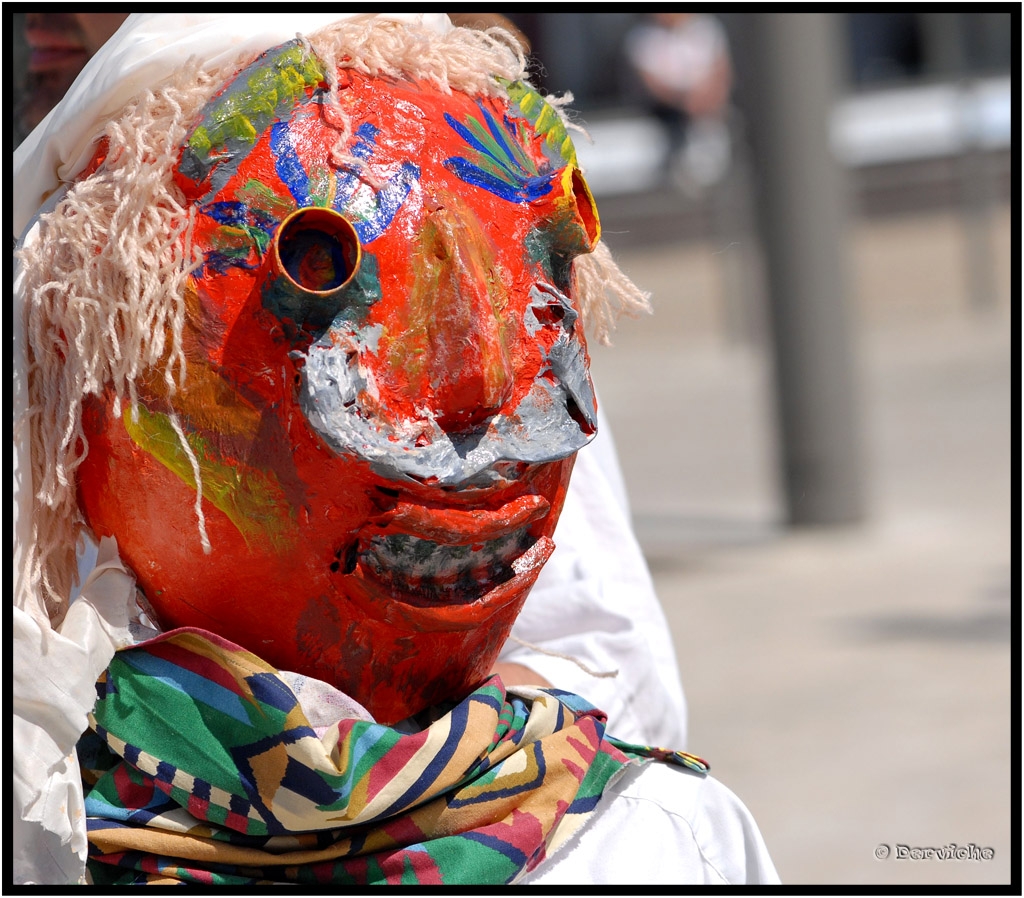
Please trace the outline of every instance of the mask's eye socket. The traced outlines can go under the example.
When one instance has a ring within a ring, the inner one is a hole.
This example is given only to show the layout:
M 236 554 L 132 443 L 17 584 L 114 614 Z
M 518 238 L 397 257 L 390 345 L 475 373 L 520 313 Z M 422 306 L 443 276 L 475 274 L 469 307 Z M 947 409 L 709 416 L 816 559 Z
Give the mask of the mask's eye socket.
M 275 234 L 273 252 L 277 270 L 299 290 L 314 294 L 330 294 L 347 285 L 354 276 L 360 262 L 361 250 L 358 237 L 351 223 L 342 215 L 330 209 L 315 207 L 296 210 L 284 220 Z
M 318 207 L 310 207 L 295 211 L 285 218 L 274 235 L 268 261 L 268 276 L 263 286 L 263 304 L 283 321 L 295 323 L 306 334 L 327 327 L 343 309 L 351 305 L 359 292 L 353 285 L 363 257 L 358 236 L 352 224 L 342 215 L 332 210 Z
M 586 235 L 586 248 L 582 251 L 587 252 L 593 251 L 600 239 L 601 229 L 596 203 L 583 175 L 578 168 L 572 167 L 570 176 L 569 187 L 576 209 L 576 213 Z

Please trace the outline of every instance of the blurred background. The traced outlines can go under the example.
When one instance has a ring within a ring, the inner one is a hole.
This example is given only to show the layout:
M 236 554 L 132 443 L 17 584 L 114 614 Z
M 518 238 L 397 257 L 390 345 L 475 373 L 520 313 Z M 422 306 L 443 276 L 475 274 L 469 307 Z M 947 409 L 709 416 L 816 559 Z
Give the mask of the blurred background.
M 1019 765 L 1019 728 L 1012 725 L 1020 669 L 1012 663 L 1011 470 L 1011 183 L 1019 171 L 1011 140 L 1019 8 L 985 12 L 673 13 L 502 12 L 529 44 L 537 83 L 552 93 L 573 93 L 579 157 L 600 207 L 605 239 L 625 271 L 652 297 L 653 316 L 621 322 L 612 347 L 592 346 L 594 379 L 618 446 L 636 526 L 674 637 L 690 710 L 690 745 L 751 808 L 785 884 L 1019 884 Z M 15 145 L 24 135 L 26 79 L 61 95 L 94 36 L 80 33 L 81 51 L 48 57 L 24 42 L 25 12 L 11 15 Z M 951 844 L 994 849 L 992 860 L 898 860 L 897 846 L 942 848 Z

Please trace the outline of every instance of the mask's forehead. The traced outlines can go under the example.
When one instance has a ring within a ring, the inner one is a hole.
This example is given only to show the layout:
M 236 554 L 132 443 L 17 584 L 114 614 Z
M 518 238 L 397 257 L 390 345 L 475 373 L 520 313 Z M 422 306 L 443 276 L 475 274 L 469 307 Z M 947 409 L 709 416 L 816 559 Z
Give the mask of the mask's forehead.
M 242 72 L 209 104 L 183 150 L 177 178 L 208 221 L 199 223 L 198 243 L 207 255 L 207 268 L 224 275 L 231 268 L 255 268 L 279 221 L 296 208 L 323 207 L 341 212 L 352 222 L 360 243 L 374 253 L 404 255 L 421 230 L 424 218 L 454 195 L 474 208 L 499 245 L 523 247 L 537 227 L 571 216 L 582 192 L 589 232 L 572 252 L 586 251 L 596 238 L 596 213 L 576 168 L 572 145 L 558 116 L 533 90 L 518 84 L 507 84 L 509 98 L 472 98 L 458 91 L 447 93 L 427 84 L 359 74 L 343 68 L 332 93 L 320 64 L 296 42 L 270 51 Z M 384 271 L 403 266 L 382 264 Z
M 391 276 L 403 277 L 410 253 L 424 238 L 425 225 L 436 212 L 462 209 L 467 229 L 480 224 L 480 241 L 501 255 L 506 269 L 527 256 L 528 236 L 554 217 L 556 206 L 568 202 L 559 179 L 567 164 L 505 100 L 472 98 L 460 93 L 444 94 L 428 85 L 372 79 L 352 73 L 340 85 L 340 107 L 348 117 L 353 134 L 343 151 L 352 158 L 332 166 L 330 138 L 318 108 L 310 105 L 298 108 L 290 120 L 276 125 L 268 143 L 275 171 L 297 206 L 324 205 L 341 212 L 352 222 L 362 247 L 374 257 L 383 283 Z

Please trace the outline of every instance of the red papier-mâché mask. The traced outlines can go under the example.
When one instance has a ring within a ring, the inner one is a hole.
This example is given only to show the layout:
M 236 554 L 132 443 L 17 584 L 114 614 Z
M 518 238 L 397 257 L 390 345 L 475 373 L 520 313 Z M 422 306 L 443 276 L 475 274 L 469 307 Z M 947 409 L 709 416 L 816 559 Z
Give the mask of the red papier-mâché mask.
M 446 93 L 426 83 L 365 75 L 340 68 L 337 95 L 352 128 L 339 162 L 330 153 L 342 132 L 319 63 L 295 41 L 265 53 L 208 103 L 182 149 L 175 179 L 197 211 L 192 242 L 205 259 L 186 289 L 186 386 L 171 394 L 155 371 L 140 386 L 140 405 L 115 416 L 110 397 L 85 408 L 89 453 L 79 472 L 80 506 L 96 535 L 113 534 L 163 628 L 200 627 L 232 640 L 279 667 L 325 680 L 349 693 L 386 724 L 467 692 L 487 676 L 540 569 L 553 550 L 552 536 L 576 453 L 595 433 L 596 408 L 582 327 L 573 298 L 572 258 L 593 248 L 600 234 L 596 210 L 559 117 L 531 88 L 508 83 L 509 100 Z M 198 464 L 210 553 L 203 552 L 196 518 L 196 475 L 175 428 L 180 428 Z

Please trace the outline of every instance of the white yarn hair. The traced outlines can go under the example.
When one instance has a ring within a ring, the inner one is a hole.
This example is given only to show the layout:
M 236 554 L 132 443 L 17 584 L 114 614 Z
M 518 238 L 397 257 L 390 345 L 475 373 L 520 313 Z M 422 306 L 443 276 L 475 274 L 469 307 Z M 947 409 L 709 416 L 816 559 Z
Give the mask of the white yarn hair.
M 33 512 L 17 604 L 44 606 L 54 626 L 63 619 L 77 574 L 76 546 L 87 528 L 76 499 L 76 471 L 89 450 L 81 422 L 84 398 L 112 390 L 115 414 L 126 404 L 136 414 L 136 383 L 143 377 L 162 377 L 169 395 L 185 384 L 186 362 L 182 347 L 186 282 L 203 260 L 190 241 L 195 212 L 172 179 L 181 147 L 199 111 L 233 74 L 253 61 L 253 53 L 211 71 L 190 63 L 164 84 L 137 97 L 103 127 L 107 156 L 95 172 L 72 186 L 53 212 L 41 217 L 38 239 L 18 251 L 25 274 L 25 316 L 29 359 L 27 420 L 18 424 L 30 427 Z M 401 22 L 367 16 L 352 18 L 299 39 L 308 53 L 315 53 L 326 73 L 329 90 L 324 114 L 340 133 L 331 154 L 335 164 L 353 169 L 373 185 L 362 163 L 346 151 L 353 129 L 336 96 L 337 68 L 351 68 L 365 74 L 429 81 L 441 91 L 504 97 L 507 93 L 497 78 L 528 83 L 526 60 L 516 39 L 503 29 L 456 28 L 445 33 Z M 575 260 L 576 297 L 590 336 L 606 344 L 616 316 L 649 310 L 646 296 L 618 269 L 605 245 L 599 244 L 594 252 Z M 210 552 L 202 510 L 202 487 L 197 461 L 176 418 L 171 421 L 196 476 L 197 541 Z M 568 98 L 547 98 L 564 121 Z

